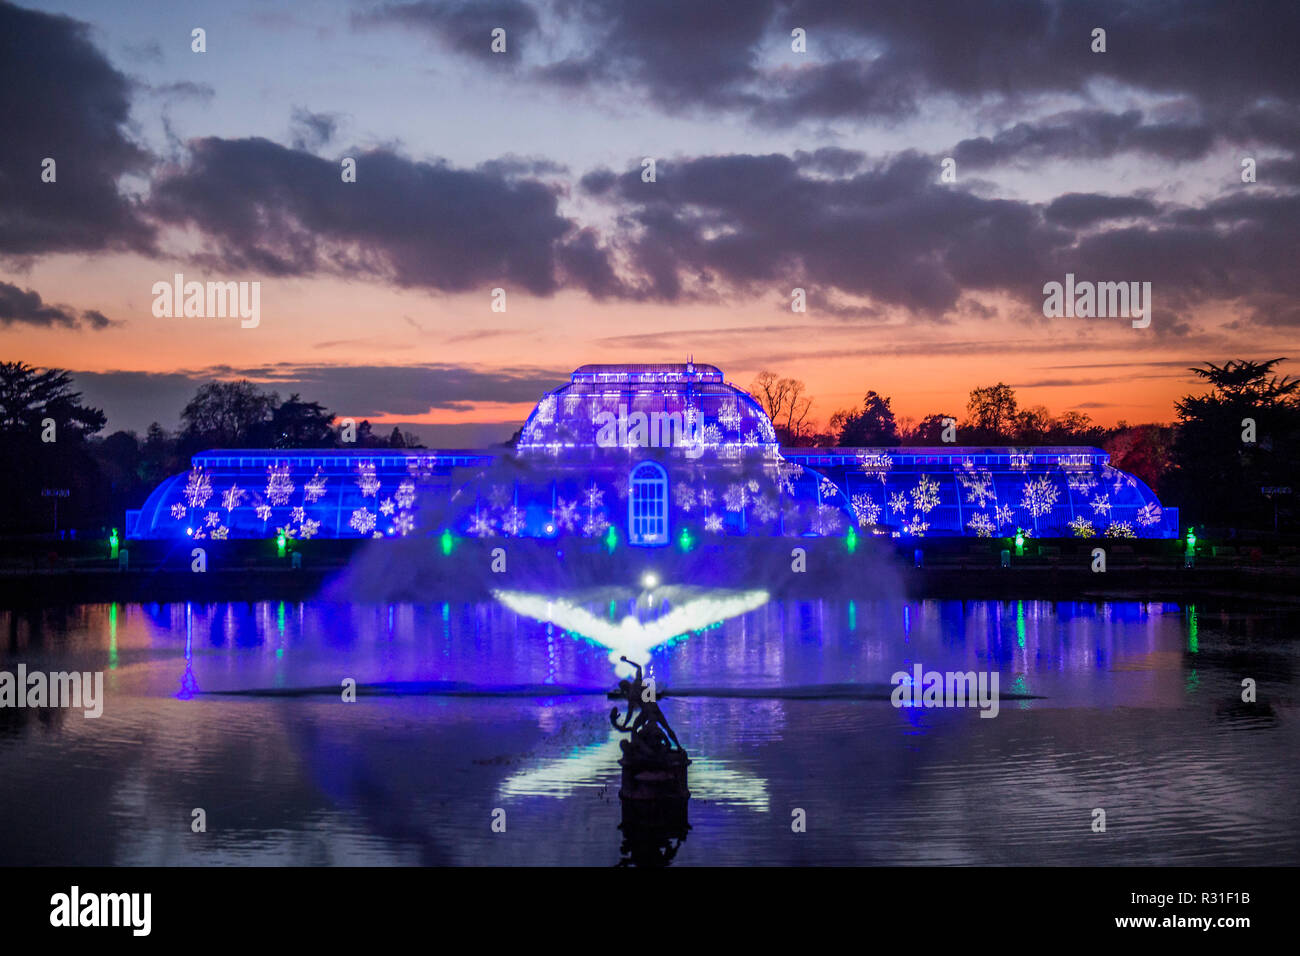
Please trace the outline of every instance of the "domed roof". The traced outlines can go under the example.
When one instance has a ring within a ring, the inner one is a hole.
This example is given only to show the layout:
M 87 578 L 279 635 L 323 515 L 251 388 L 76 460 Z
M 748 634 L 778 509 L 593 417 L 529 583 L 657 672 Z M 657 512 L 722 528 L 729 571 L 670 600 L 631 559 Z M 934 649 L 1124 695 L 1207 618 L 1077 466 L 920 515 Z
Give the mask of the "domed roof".
M 775 455 L 778 451 L 775 431 L 766 413 L 749 394 L 725 382 L 718 367 L 692 363 L 674 364 L 585 365 L 575 370 L 569 383 L 545 395 L 526 421 L 516 448 L 521 451 L 554 450 L 569 448 L 679 447 L 698 453 L 725 454 L 751 448 Z

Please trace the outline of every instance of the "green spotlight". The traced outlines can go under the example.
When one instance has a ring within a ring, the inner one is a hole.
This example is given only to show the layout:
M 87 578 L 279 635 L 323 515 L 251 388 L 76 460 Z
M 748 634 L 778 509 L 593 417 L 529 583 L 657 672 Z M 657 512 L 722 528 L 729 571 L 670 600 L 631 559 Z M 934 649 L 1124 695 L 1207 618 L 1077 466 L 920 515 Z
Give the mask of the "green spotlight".
M 118 533 L 116 528 L 112 528 L 109 539 L 110 551 L 110 557 L 114 559 L 118 558 L 119 552 L 119 540 Z
M 1018 528 L 1015 538 L 1015 547 L 1017 556 L 1023 556 L 1024 542 L 1025 540 L 1023 532 Z
M 608 530 L 605 540 L 606 546 L 611 554 L 614 552 L 619 542 L 619 536 L 615 527 L 611 525 Z
M 846 546 L 849 553 L 851 554 L 855 552 L 858 544 L 858 537 L 855 529 L 850 525 L 846 539 Z
M 276 541 L 277 545 L 277 553 L 279 557 L 284 557 L 286 554 L 286 536 L 284 533 L 280 533 L 277 537 Z
M 682 527 L 678 541 L 679 546 L 682 552 L 688 552 L 694 547 L 694 540 L 687 527 Z
M 440 537 L 440 547 L 444 555 L 450 555 L 453 549 L 454 541 L 452 533 L 448 530 L 444 530 Z

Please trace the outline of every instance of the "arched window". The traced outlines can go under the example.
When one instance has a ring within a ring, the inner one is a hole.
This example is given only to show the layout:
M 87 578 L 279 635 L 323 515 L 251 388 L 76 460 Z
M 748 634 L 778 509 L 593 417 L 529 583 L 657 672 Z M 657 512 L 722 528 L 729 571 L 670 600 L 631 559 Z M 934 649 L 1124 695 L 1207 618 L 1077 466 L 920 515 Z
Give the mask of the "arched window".
M 646 461 L 636 466 L 630 476 L 629 513 L 628 527 L 630 543 L 636 545 L 663 545 L 668 543 L 668 479 L 665 471 L 658 463 Z

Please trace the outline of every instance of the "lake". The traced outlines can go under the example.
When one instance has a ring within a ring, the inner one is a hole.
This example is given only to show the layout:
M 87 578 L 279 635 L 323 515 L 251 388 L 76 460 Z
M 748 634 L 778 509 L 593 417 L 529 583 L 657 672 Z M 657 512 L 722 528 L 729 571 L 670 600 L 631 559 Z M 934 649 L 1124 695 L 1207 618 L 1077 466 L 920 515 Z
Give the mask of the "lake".
M 1297 608 L 1208 603 L 775 600 L 762 593 L 655 586 L 640 589 L 595 589 L 567 594 L 503 592 L 484 602 L 378 606 L 331 603 L 97 604 L 0 613 L 0 670 L 103 671 L 105 701 L 98 720 L 77 709 L 0 709 L 0 864 L 613 865 L 624 862 L 687 864 L 1275 864 L 1300 860 Z M 691 757 L 689 832 L 668 835 L 620 830 L 619 738 L 608 719 L 619 654 L 649 663 L 664 711 Z M 926 670 L 997 672 L 1002 699 L 993 720 L 973 708 L 893 707 L 891 677 L 918 664 Z M 354 703 L 342 700 L 345 679 L 362 686 Z M 1255 681 L 1257 702 L 1241 701 L 1245 678 Z M 203 810 L 206 832 L 192 832 L 195 809 Z M 1105 811 L 1105 832 L 1093 832 L 1097 809 Z

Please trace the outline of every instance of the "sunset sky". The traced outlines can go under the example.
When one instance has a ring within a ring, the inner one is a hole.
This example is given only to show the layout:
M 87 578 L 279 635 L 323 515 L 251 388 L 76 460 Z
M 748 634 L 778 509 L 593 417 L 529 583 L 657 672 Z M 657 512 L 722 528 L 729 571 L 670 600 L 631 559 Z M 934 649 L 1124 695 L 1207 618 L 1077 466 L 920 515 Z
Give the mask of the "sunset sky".
M 1102 423 L 1170 420 L 1175 399 L 1196 387 L 1187 365 L 1296 354 L 1300 316 L 1300 3 L 826 1 L 822 0 L 450 0 L 294 3 L 61 0 L 0 9 L 0 358 L 71 369 L 88 400 L 106 410 L 110 428 L 177 427 L 179 410 L 202 381 L 243 377 L 323 403 L 337 413 L 410 429 L 446 448 L 507 438 L 541 394 L 582 363 L 698 360 L 717 365 L 742 388 L 763 368 L 805 380 L 819 421 L 876 389 L 904 416 L 964 412 L 969 389 L 1005 380 L 1025 404 L 1084 411 Z M 152 285 L 179 272 L 188 280 L 261 282 L 261 325 L 245 330 L 236 319 L 154 317 Z M 1078 280 L 1152 282 L 1153 320 L 1043 318 L 1043 283 Z M 807 313 L 791 312 L 792 288 L 807 289 Z M 357 159 L 357 183 L 341 181 L 342 158 Z M 43 158 L 57 160 L 57 182 L 41 182 Z M 1106 52 L 1091 52 L 1093 28 L 1106 29 Z M 944 157 L 955 159 L 956 182 L 940 182 Z M 206 53 L 191 51 L 193 28 L 206 30 Z M 642 182 L 643 158 L 656 158 L 656 182 Z M 506 30 L 506 53 L 490 51 L 495 27 Z M 807 53 L 791 50 L 793 29 L 806 30 Z M 494 287 L 506 289 L 506 312 L 491 311 Z M 1242 182 L 1244 157 L 1255 159 L 1257 182 Z

